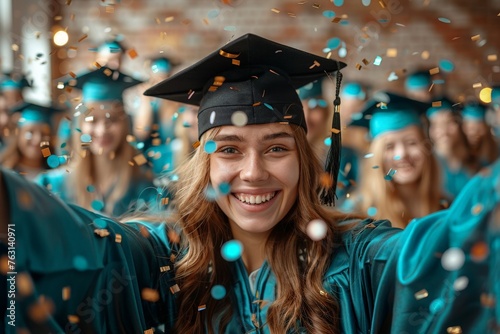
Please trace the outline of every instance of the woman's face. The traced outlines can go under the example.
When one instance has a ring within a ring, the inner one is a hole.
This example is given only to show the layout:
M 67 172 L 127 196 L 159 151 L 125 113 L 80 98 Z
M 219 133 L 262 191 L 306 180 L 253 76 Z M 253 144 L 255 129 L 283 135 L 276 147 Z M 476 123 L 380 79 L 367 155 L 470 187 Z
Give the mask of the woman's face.
M 115 152 L 124 144 L 128 129 L 127 115 L 125 113 L 121 104 L 111 103 L 87 103 L 86 107 L 94 110 L 87 115 L 82 124 L 81 129 L 83 134 L 89 134 L 91 137 L 90 149 L 93 154 L 100 155 L 102 154 L 107 155 L 112 152 Z
M 325 122 L 328 122 L 328 107 L 326 101 L 322 99 L 307 99 L 302 101 L 307 128 L 307 139 L 310 143 L 314 143 L 318 140 L 324 140 L 329 134 L 324 130 L 328 128 L 327 127 Z
M 42 161 L 43 157 L 40 144 L 44 141 L 48 141 L 50 138 L 50 127 L 48 124 L 38 123 L 34 123 L 30 124 L 25 124 L 20 127 L 19 130 L 18 148 L 23 158 L 36 162 Z
M 488 129 L 487 125 L 483 121 L 469 120 L 464 120 L 462 124 L 462 128 L 465 134 L 470 145 L 474 147 L 480 144 L 481 140 L 487 135 Z
M 451 151 L 452 148 L 459 143 L 460 139 L 460 127 L 451 112 L 439 112 L 430 117 L 430 123 L 429 136 L 437 150 L 446 152 Z
M 246 234 L 258 234 L 267 235 L 289 211 L 297 199 L 299 176 L 299 163 L 297 147 L 291 127 L 287 125 L 275 124 L 265 124 L 240 127 L 232 126 L 222 126 L 214 139 L 217 145 L 217 149 L 210 157 L 210 177 L 211 185 L 217 189 L 220 184 L 230 183 L 230 193 L 225 196 L 221 196 L 216 199 L 217 204 L 228 217 L 233 233 L 237 235 Z
M 384 145 L 383 164 L 385 174 L 389 173 L 389 169 L 396 170 L 395 174 L 392 177 L 393 182 L 401 185 L 414 183 L 418 181 L 422 175 L 427 155 L 430 154 L 425 147 L 421 129 L 417 126 L 410 126 L 398 131 L 389 132 L 383 135 Z

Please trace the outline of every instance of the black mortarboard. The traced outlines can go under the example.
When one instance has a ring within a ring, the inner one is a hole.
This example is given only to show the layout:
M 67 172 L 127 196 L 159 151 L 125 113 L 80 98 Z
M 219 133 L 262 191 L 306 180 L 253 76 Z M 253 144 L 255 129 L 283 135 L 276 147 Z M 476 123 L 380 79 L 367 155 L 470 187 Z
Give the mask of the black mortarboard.
M 352 121 L 351 125 L 356 126 L 360 126 L 368 128 L 372 139 L 386 132 L 400 130 L 410 125 L 420 125 L 421 116 L 424 115 L 427 110 L 432 104 L 426 103 L 411 99 L 404 96 L 389 92 L 379 91 L 365 105 L 361 111 L 362 117 Z
M 199 106 L 198 119 L 199 136 L 211 128 L 226 125 L 233 125 L 231 114 L 237 111 L 245 113 L 248 120 L 246 124 L 260 124 L 282 122 L 292 123 L 307 129 L 301 102 L 297 94 L 296 89 L 338 70 L 346 64 L 300 50 L 251 34 L 246 34 L 227 44 L 196 63 L 147 90 L 143 94 Z M 336 174 L 334 170 L 331 175 L 336 181 Z

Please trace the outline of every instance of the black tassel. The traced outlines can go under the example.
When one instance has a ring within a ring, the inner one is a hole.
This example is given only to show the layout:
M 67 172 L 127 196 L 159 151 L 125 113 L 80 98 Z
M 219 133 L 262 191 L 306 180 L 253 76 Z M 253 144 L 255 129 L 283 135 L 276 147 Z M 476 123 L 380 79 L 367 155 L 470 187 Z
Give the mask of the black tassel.
M 334 206 L 335 204 L 337 181 L 340 167 L 341 151 L 341 132 L 340 109 L 341 100 L 340 97 L 340 90 L 343 74 L 339 71 L 336 72 L 336 89 L 335 100 L 333 101 L 334 109 L 331 132 L 331 144 L 329 148 L 325 164 L 325 170 L 326 174 L 322 184 L 323 187 L 320 196 L 321 205 Z

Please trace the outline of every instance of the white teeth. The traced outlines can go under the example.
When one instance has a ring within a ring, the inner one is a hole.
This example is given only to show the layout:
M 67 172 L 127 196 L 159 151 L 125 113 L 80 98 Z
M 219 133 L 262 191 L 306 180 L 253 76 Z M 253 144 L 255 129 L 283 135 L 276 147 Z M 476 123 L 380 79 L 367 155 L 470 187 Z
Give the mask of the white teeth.
M 248 204 L 254 204 L 256 205 L 267 202 L 275 196 L 276 192 L 272 192 L 274 193 L 270 193 L 261 195 L 249 195 L 241 193 L 239 194 L 235 194 L 235 197 L 242 202 Z

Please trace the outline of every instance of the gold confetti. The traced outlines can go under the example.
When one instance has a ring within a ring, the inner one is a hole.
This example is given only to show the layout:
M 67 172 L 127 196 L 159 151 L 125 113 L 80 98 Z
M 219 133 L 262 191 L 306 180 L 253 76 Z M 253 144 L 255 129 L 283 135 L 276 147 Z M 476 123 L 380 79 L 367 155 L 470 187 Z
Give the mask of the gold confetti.
M 54 21 L 61 21 L 62 20 L 62 16 L 59 15 L 54 17 Z
M 88 36 L 89 35 L 85 34 L 77 40 L 79 41 L 77 42 L 80 42 L 86 39 Z
M 104 74 L 109 77 L 113 74 L 113 71 L 111 69 L 107 68 L 103 71 L 103 75 Z
M 280 13 L 280 10 L 275 8 L 272 8 L 271 11 L 277 14 Z
M 425 60 L 429 59 L 430 55 L 429 51 L 423 51 L 421 54 L 421 58 Z
M 318 291 L 320 292 L 320 295 L 325 296 L 329 295 L 324 291 L 322 290 Z
M 180 237 L 178 233 L 171 229 L 170 229 L 167 234 L 168 237 L 171 242 L 176 243 L 180 243 Z
M 480 35 L 478 34 L 479 35 L 475 35 L 471 37 L 471 40 L 474 41 L 478 41 L 480 39 Z
M 19 50 L 19 46 L 17 44 L 13 44 L 12 43 L 11 48 L 14 52 L 17 52 Z
M 313 63 L 309 68 L 310 69 L 312 69 L 321 65 L 320 64 L 318 61 L 314 60 Z
M 167 197 L 163 198 L 161 200 L 161 205 L 168 205 L 169 201 L 169 198 Z
M 398 53 L 396 48 L 389 48 L 388 50 L 387 48 L 386 56 L 389 57 L 397 57 L 397 53 Z
M 430 75 L 438 74 L 440 70 L 439 71 L 439 67 L 436 67 L 429 70 Z
M 363 59 L 362 61 L 365 66 L 368 66 L 370 62 L 366 59 Z
M 188 100 L 191 99 L 192 95 L 196 92 L 194 90 L 190 90 L 188 93 Z
M 433 101 L 432 103 L 432 107 L 441 107 L 442 103 L 442 101 Z
M 419 291 L 414 294 L 414 296 L 416 300 L 420 300 L 428 297 L 429 295 L 427 290 L 425 289 L 423 289 Z
M 70 71 L 68 74 L 73 78 L 76 78 L 77 75 L 73 72 Z
M 46 158 L 50 156 L 51 154 L 50 148 L 48 147 L 44 147 L 46 148 L 42 148 L 41 152 L 44 158 Z
M 462 330 L 460 326 L 451 326 L 453 327 L 448 327 L 447 329 L 447 333 L 454 334 L 462 334 Z
M 487 58 L 488 61 L 497 61 L 497 55 L 495 54 L 490 54 L 492 55 L 488 55 Z
M 232 65 L 234 65 L 239 66 L 240 64 L 240 60 L 234 59 L 232 59 Z
M 178 285 L 179 284 L 176 284 L 170 287 L 170 289 L 171 293 L 174 294 L 180 291 L 180 289 Z
M 63 287 L 62 292 L 62 297 L 63 301 L 66 301 L 70 299 L 71 295 L 71 287 L 67 286 L 65 287 Z
M 96 234 L 103 238 L 109 236 L 110 234 L 108 230 L 106 229 L 95 229 L 94 232 Z
M 382 0 L 380 2 L 379 0 L 379 4 L 382 8 L 386 8 L 386 5 L 384 1 Z
M 8 262 L 9 260 L 7 256 L 5 255 L 0 258 L 0 273 L 2 273 L 4 275 L 8 272 L 10 271 Z
M 142 236 L 146 238 L 147 238 L 151 235 L 150 234 L 148 230 L 145 226 L 141 225 L 139 229 Z
M 226 58 L 232 59 L 236 58 L 240 56 L 240 53 L 236 54 L 228 53 L 230 52 L 225 52 L 224 50 L 220 49 L 219 52 L 220 55 Z
M 154 334 L 154 329 L 152 328 L 146 330 L 145 329 L 144 334 Z
M 193 149 L 195 149 L 199 147 L 200 146 L 200 142 L 198 141 L 194 142 L 192 145 Z
M 133 159 L 138 166 L 139 166 L 143 165 L 147 163 L 147 160 L 145 156 L 141 153 L 133 157 Z
M 206 309 L 206 304 L 205 304 L 198 306 L 198 311 L 202 311 Z
M 131 60 L 132 59 L 137 58 L 138 54 L 137 55 L 137 51 L 134 50 L 136 49 L 131 49 L 127 51 L 127 53 Z
M 320 8 L 320 5 L 315 3 L 311 6 L 316 9 Z
M 40 323 L 48 319 L 53 312 L 55 308 L 54 303 L 50 300 L 41 295 L 36 302 L 29 306 L 28 311 L 29 317 L 35 322 Z
M 155 18 L 156 25 L 157 24 L 161 24 L 161 22 L 159 18 Z
M 321 186 L 328 188 L 330 188 L 333 184 L 333 180 L 330 174 L 326 172 L 323 172 L 320 177 L 320 182 Z
M 117 243 L 121 243 L 122 241 L 122 235 L 120 234 L 116 234 L 115 238 L 115 242 Z
M 335 17 L 330 21 L 334 23 L 338 23 L 343 19 L 339 17 Z
M 150 288 L 143 288 L 141 292 L 141 298 L 144 300 L 151 302 L 157 302 L 160 298 L 158 291 Z
M 491 295 L 486 293 L 482 293 L 480 297 L 480 301 L 483 306 L 486 307 L 491 308 L 495 307 L 496 301 L 495 302 L 495 297 Z
M 17 276 L 16 287 L 17 285 L 18 292 L 20 296 L 28 296 L 33 294 L 34 288 L 32 280 L 29 274 L 25 273 L 19 273 Z
M 68 315 L 67 317 L 69 322 L 74 324 L 79 323 L 80 320 L 78 316 L 74 315 Z
M 19 204 L 20 204 L 22 209 L 28 210 L 32 208 L 33 202 L 33 200 L 31 196 L 28 192 L 23 190 L 19 190 L 17 193 L 17 200 Z
M 205 18 L 201 21 L 203 21 L 205 25 L 209 25 L 209 23 L 208 19 Z
M 157 146 L 161 145 L 161 138 L 155 138 L 152 140 L 152 144 L 153 146 Z
M 340 130 L 335 128 L 331 128 L 331 130 L 330 131 L 335 134 L 341 133 L 340 132 Z
M 470 253 L 471 259 L 476 262 L 479 262 L 484 260 L 489 254 L 489 247 L 487 243 L 483 241 L 479 241 L 474 244 L 471 248 Z
M 296 16 L 296 14 L 292 13 L 287 13 L 288 15 L 289 16 L 293 18 L 297 17 Z
M 165 272 L 170 270 L 170 266 L 166 265 L 168 266 L 164 266 L 160 267 L 160 272 Z
M 473 215 L 477 215 L 482 212 L 483 208 L 483 205 L 479 203 L 475 205 L 471 210 L 471 211 Z
M 294 117 L 291 115 L 286 115 L 285 114 L 284 119 L 290 119 Z
M 114 6 L 110 5 L 109 5 L 105 7 L 105 12 L 111 14 L 115 13 L 114 12 Z
M 100 69 L 102 67 L 98 62 L 94 62 L 93 65 L 98 69 Z
M 361 65 L 358 63 L 355 65 L 357 70 L 361 70 L 362 69 L 362 65 Z
M 478 88 L 482 87 L 482 83 L 474 83 L 473 86 L 473 88 Z
M 173 16 L 167 17 L 163 20 L 168 23 L 168 22 L 172 22 L 174 19 L 174 17 Z

